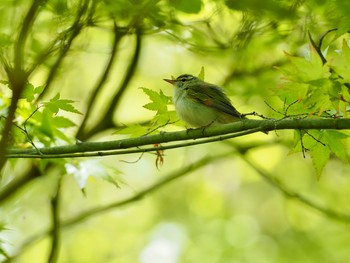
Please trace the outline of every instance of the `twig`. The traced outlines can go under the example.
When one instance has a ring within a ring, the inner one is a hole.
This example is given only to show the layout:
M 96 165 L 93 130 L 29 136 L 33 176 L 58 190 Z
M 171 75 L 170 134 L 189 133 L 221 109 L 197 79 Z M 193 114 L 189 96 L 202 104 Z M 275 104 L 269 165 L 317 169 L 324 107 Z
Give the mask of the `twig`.
M 305 131 L 299 130 L 299 134 L 301 147 L 302 153 L 304 160 L 306 157 L 306 151 L 308 151 L 308 150 L 304 145 L 303 138 L 303 134 L 301 134 Z
M 41 107 L 42 106 L 37 106 L 37 107 L 26 119 L 23 124 L 23 131 L 25 134 L 27 139 L 30 143 L 37 151 L 42 157 L 42 154 L 38 148 L 36 146 L 32 139 L 27 130 L 27 126 L 26 125 L 29 120 Z
M 177 122 L 178 121 L 170 122 L 170 120 L 168 120 L 165 124 L 159 125 L 153 129 L 150 130 L 143 135 L 141 136 L 146 136 L 152 133 L 157 130 L 166 126 L 169 124 L 173 124 Z
M 267 117 L 254 111 L 255 112 L 253 112 L 242 114 L 243 117 L 248 116 L 257 116 L 263 119 L 271 119 Z
M 144 151 L 142 152 L 141 152 L 140 156 L 136 159 L 138 160 L 132 161 L 120 160 L 120 162 L 122 162 L 130 164 L 134 164 L 140 161 L 143 156 L 145 153 L 145 151 Z

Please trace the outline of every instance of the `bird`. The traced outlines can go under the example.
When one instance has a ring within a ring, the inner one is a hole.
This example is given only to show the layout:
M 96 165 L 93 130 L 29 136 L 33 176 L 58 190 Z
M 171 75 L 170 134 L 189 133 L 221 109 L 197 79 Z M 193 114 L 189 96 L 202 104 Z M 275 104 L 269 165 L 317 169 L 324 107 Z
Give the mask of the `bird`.
M 230 100 L 225 93 L 223 89 L 214 84 L 208 83 L 190 74 L 183 74 L 175 79 L 162 79 L 165 81 L 173 85 L 174 87 L 173 101 L 177 115 L 183 121 L 191 128 L 197 128 L 223 124 L 239 121 L 247 118 L 238 111 L 232 104 Z

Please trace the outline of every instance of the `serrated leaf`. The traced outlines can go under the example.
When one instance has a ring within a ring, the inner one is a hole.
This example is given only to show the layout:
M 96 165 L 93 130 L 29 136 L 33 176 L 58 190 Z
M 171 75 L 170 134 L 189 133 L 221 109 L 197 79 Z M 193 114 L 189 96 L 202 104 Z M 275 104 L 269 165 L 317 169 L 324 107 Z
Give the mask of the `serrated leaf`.
M 57 101 L 60 97 L 60 93 L 57 93 L 50 101 L 50 102 L 53 101 Z
M 137 125 L 131 125 L 121 129 L 114 133 L 119 134 L 124 134 L 131 135 L 131 137 L 138 137 L 144 135 L 148 132 L 148 128 L 147 127 L 136 124 Z
M 160 112 L 166 112 L 167 110 L 167 106 L 170 99 L 169 97 L 164 94 L 160 89 L 160 92 L 159 93 L 153 90 L 145 88 L 141 88 L 144 92 L 144 93 L 148 95 L 148 96 L 152 102 L 145 104 L 143 107 L 149 110 Z
M 82 113 L 75 108 L 72 104 L 72 103 L 76 103 L 74 102 L 76 101 L 63 99 L 61 100 L 57 100 L 55 104 L 59 107 L 58 108 L 65 111 L 74 113 L 82 115 Z
M 76 102 L 72 100 L 62 99 L 60 99 L 60 95 L 59 93 L 49 101 L 44 103 L 45 107 L 46 107 L 51 111 L 56 114 L 57 114 L 59 110 L 63 110 L 69 112 L 75 113 L 78 114 L 83 114 L 75 108 L 72 104 Z
M 67 128 L 76 126 L 76 124 L 67 118 L 62 116 L 54 116 L 52 119 L 53 125 L 57 128 Z
M 349 161 L 348 160 L 348 156 L 347 158 L 345 144 L 341 141 L 348 138 L 349 136 L 341 132 L 333 130 L 326 130 L 324 136 L 324 142 L 335 155 L 341 160 L 345 162 Z
M 311 148 L 310 152 L 314 168 L 315 168 L 317 176 L 317 178 L 320 178 L 322 172 L 326 164 L 330 157 L 330 152 L 331 152 L 327 146 L 323 145 L 320 143 L 316 143 L 314 147 Z
M 290 55 L 286 53 L 287 58 L 289 59 L 290 63 L 280 68 L 279 68 L 283 73 L 286 79 L 296 82 L 307 83 L 310 81 L 319 79 L 326 78 L 330 75 L 328 67 L 325 66 L 314 48 L 311 45 L 310 50 L 310 59 L 303 58 Z
M 56 114 L 59 112 L 59 107 L 54 103 L 48 102 L 50 103 L 44 103 L 45 107 L 53 113 Z
M 350 82 L 350 73 L 349 75 L 350 69 L 350 48 L 347 43 L 345 39 L 344 38 L 342 48 L 342 52 L 333 57 L 330 61 L 329 64 L 335 71 L 338 74 L 342 77 L 344 82 Z
M 150 103 L 148 103 L 142 106 L 145 108 L 152 111 L 164 111 L 164 107 L 161 106 L 161 105 L 154 102 Z
M 69 143 L 73 142 L 72 141 L 72 139 L 71 138 L 67 136 L 66 132 L 64 130 L 56 129 L 54 130 L 55 140 L 60 139 Z
M 290 155 L 296 153 L 301 152 L 302 148 L 301 147 L 300 139 L 301 139 L 304 133 L 305 132 L 300 131 L 301 130 L 294 130 L 294 134 L 293 138 L 294 138 L 293 144 L 293 148 L 291 149 L 290 150 L 288 154 Z M 303 133 L 301 134 L 300 134 L 301 132 Z
M 54 127 L 53 127 L 51 119 L 52 119 L 52 114 L 47 110 L 45 110 L 42 112 L 40 125 L 39 130 L 39 131 L 45 135 L 50 138 L 53 138 L 54 131 Z

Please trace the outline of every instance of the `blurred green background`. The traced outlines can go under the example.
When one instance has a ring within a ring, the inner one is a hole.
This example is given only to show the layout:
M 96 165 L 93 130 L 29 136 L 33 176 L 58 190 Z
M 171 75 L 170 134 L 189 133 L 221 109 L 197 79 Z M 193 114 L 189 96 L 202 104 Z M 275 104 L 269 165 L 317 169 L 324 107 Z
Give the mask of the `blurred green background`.
M 38 176 L 17 188 L 13 195 L 0 203 L 0 221 L 2 225 L 0 233 L 1 262 L 152 263 L 197 262 L 219 263 L 268 262 L 348 262 L 350 255 L 350 236 L 348 227 L 350 218 L 349 193 L 350 189 L 349 164 L 332 157 L 318 178 L 310 156 L 293 152 L 293 131 L 275 131 L 268 135 L 256 134 L 219 142 L 164 151 L 164 164 L 157 169 L 154 153 L 47 161 L 22 159 L 9 161 L 4 169 L 0 185 L 3 190 L 14 180 L 35 167 L 45 167 L 38 170 Z M 341 48 L 341 42 L 348 39 L 350 3 L 341 0 L 329 1 L 271 0 L 267 1 L 153 0 L 106 0 L 102 1 L 74 0 L 42 0 L 29 34 L 23 59 L 28 67 L 35 64 L 51 43 L 55 43 L 45 62 L 38 65 L 28 79 L 34 86 L 45 85 L 58 57 L 63 56 L 46 92 L 37 102 L 48 101 L 59 92 L 61 98 L 75 100 L 74 106 L 84 114 L 64 114 L 78 125 L 64 131 L 71 139 L 98 141 L 125 138 L 125 134 L 117 133 L 123 127 L 137 124 L 152 127 L 149 121 L 155 114 L 142 106 L 150 101 L 140 87 L 164 92 L 168 96 L 172 96 L 172 87 L 161 79 L 186 73 L 198 75 L 203 66 L 205 70 L 205 80 L 224 87 L 236 108 L 243 113 L 255 111 L 270 118 L 282 118 L 277 112 L 283 108 L 283 101 L 274 93 L 284 81 L 278 68 L 288 63 L 285 52 L 296 56 L 307 57 L 310 51 L 308 32 L 317 40 L 330 29 L 339 28 L 324 39 L 324 46 L 333 52 Z M 0 43 L 3 57 L 12 61 L 18 33 L 23 26 L 23 20 L 33 2 L 25 0 L 6 0 L 0 2 Z M 59 179 L 61 180 L 59 214 L 61 225 L 57 259 L 48 260 L 52 246 L 52 236 L 48 232 L 52 225 L 51 199 L 55 195 Z M 119 37 L 111 70 L 98 96 L 94 96 L 90 115 L 80 134 L 76 136 L 88 107 L 88 102 L 111 57 L 114 37 Z M 66 225 L 66 222 L 84 212 L 114 204 L 131 197 L 149 187 L 151 191 L 140 198 L 104 211 L 93 212 L 78 222 Z M 104 119 L 112 97 L 124 86 L 125 88 L 113 109 L 113 125 L 94 130 L 96 124 Z M 183 174 L 153 191 L 152 185 L 177 173 Z M 161 129 L 165 131 L 182 130 L 181 126 L 171 124 Z M 202 161 L 201 166 L 188 172 L 181 170 Z M 1 68 L 0 79 L 7 80 L 6 71 Z M 116 180 L 119 187 L 107 180 L 109 176 Z

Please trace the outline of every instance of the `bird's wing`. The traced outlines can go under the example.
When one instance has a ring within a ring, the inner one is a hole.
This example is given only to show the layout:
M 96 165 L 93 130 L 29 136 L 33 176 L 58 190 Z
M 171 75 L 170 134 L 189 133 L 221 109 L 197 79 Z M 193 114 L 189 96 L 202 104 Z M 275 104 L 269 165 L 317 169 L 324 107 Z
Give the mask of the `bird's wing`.
M 187 89 L 187 95 L 191 98 L 204 105 L 208 107 L 212 107 L 220 111 L 228 114 L 238 118 L 242 118 L 242 115 L 234 108 L 229 99 L 222 90 L 218 87 L 208 83 L 206 83 L 201 85 L 195 86 L 190 89 Z

